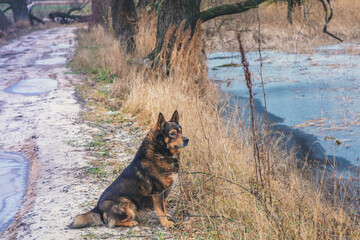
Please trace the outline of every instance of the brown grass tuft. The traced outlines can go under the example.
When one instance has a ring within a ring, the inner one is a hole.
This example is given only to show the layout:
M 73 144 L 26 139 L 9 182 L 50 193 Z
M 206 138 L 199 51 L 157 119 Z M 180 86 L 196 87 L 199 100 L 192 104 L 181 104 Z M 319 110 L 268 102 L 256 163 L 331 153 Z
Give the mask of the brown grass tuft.
M 142 10 L 139 15 L 139 19 L 137 27 L 135 39 L 136 47 L 136 56 L 142 58 L 148 56 L 155 47 L 156 43 L 156 31 L 157 17 L 145 10 Z
M 105 69 L 114 74 L 120 75 L 129 70 L 126 65 L 127 59 L 125 49 L 121 46 L 119 41 L 117 40 L 111 35 L 106 32 L 104 28 L 99 25 L 96 25 L 90 29 L 91 35 L 85 30 L 79 30 L 79 44 L 80 46 L 74 60 L 77 66 L 81 69 L 85 68 L 93 72 L 100 71 Z
M 185 23 L 184 20 L 175 32 L 175 28 L 170 28 L 165 36 L 162 50 L 159 53 L 156 60 L 158 63 L 158 69 L 163 69 L 164 75 L 168 74 L 173 84 L 179 85 L 178 87 L 183 91 L 196 94 L 201 97 L 207 95 L 211 95 L 206 98 L 209 99 L 216 99 L 217 97 L 211 82 L 207 81 L 207 60 L 205 50 L 205 45 L 203 39 L 203 33 L 200 22 L 197 23 L 194 34 L 191 37 L 191 33 L 189 29 L 183 31 Z M 175 41 L 169 40 L 175 38 Z

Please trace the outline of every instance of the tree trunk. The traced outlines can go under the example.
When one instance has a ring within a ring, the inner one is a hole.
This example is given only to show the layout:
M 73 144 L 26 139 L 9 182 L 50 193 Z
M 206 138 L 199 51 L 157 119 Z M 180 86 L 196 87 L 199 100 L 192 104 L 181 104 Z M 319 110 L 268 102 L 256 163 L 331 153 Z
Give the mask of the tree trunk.
M 5 31 L 11 27 L 11 25 L 12 25 L 10 21 L 1 10 L 0 12 L 0 29 L 1 31 Z
M 294 10 L 295 7 L 297 6 L 301 6 L 301 0 L 288 0 L 288 5 L 287 18 L 288 20 L 292 25 L 293 21 L 292 14 Z
M 119 38 L 122 43 L 126 44 L 126 51 L 129 53 L 133 53 L 135 49 L 135 45 L 134 34 L 137 20 L 137 16 L 134 1 L 132 0 L 111 0 L 110 4 L 111 8 L 112 27 L 117 38 Z
M 99 24 L 104 25 L 108 20 L 108 12 L 110 8 L 110 1 L 108 0 L 92 0 L 92 22 L 96 24 Z
M 159 12 L 157 26 L 157 33 L 156 35 L 157 43 L 155 51 L 155 56 L 161 51 L 165 36 L 169 29 L 174 25 L 177 29 L 181 23 L 185 20 L 185 24 L 184 28 L 189 28 L 190 26 L 192 33 L 195 28 L 197 20 L 199 19 L 200 11 L 200 6 L 201 0 L 167 0 L 160 3 Z M 167 47 L 171 48 L 172 44 L 171 41 Z
M 30 19 L 27 7 L 27 1 L 25 0 L 12 0 L 11 3 L 12 10 L 13 12 L 14 22 L 16 23 L 20 21 L 24 21 L 29 22 Z

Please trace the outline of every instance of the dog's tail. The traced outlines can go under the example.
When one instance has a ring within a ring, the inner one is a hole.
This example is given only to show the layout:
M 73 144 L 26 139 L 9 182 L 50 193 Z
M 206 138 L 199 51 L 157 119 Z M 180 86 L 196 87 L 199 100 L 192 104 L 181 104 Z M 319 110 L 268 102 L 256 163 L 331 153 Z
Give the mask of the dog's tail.
M 99 212 L 97 207 L 95 207 L 95 208 L 88 212 L 83 214 L 76 215 L 73 221 L 69 226 L 70 228 L 74 228 L 74 229 L 78 228 L 82 228 L 92 226 L 97 226 L 104 225 L 104 224 L 101 217 L 100 212 Z

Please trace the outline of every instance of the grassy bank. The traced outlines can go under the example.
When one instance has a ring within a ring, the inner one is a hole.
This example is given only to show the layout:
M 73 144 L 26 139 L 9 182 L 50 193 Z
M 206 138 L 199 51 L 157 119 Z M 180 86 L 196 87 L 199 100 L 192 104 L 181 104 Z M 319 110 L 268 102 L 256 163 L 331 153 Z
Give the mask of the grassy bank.
M 344 238 L 355 239 L 360 238 L 360 228 L 354 214 L 347 210 L 345 202 L 338 198 L 339 192 L 334 191 L 334 197 L 329 201 L 321 183 L 315 184 L 306 170 L 298 168 L 294 154 L 284 152 L 279 145 L 279 139 L 271 139 L 268 147 L 260 147 L 260 170 L 262 177 L 256 172 L 251 131 L 243 124 L 244 118 L 237 119 L 236 110 L 234 116 L 222 117 L 229 105 L 220 100 L 220 94 L 212 82 L 206 79 L 206 67 L 201 46 L 203 31 L 199 28 L 192 40 L 183 32 L 178 35 L 179 50 L 172 53 L 171 65 L 169 75 L 152 69 L 139 59 L 125 54 L 119 42 L 99 26 L 78 32 L 79 48 L 73 62 L 74 69 L 85 72 L 89 78 L 83 85 L 78 87 L 78 95 L 89 103 L 91 111 L 86 114 L 88 121 L 96 121 L 98 125 L 105 121 L 115 123 L 124 115 L 135 116 L 142 129 L 150 129 L 154 124 L 160 111 L 168 119 L 176 108 L 180 114 L 180 120 L 185 136 L 190 138 L 190 145 L 182 152 L 180 180 L 170 197 L 169 205 L 178 226 L 170 230 L 176 238 L 189 239 L 312 239 Z M 155 22 L 151 17 L 143 14 L 136 39 L 137 45 L 137 57 L 146 56 L 154 46 Z M 106 117 L 109 111 L 119 111 L 120 116 L 114 119 Z M 119 171 L 114 171 L 113 175 L 105 175 L 110 179 L 114 178 Z M 265 155 L 269 155 L 269 163 L 265 161 Z M 247 113 L 242 116 L 248 118 Z M 107 164 L 104 159 L 103 165 Z

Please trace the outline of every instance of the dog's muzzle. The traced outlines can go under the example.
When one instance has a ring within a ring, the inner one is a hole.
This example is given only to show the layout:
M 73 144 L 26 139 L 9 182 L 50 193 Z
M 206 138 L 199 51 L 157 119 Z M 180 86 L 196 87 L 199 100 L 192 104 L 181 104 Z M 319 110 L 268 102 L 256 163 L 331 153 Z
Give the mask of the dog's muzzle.
M 179 146 L 175 145 L 174 148 L 177 149 L 183 148 L 187 146 L 189 142 L 189 139 L 185 137 L 183 139 L 182 145 Z

